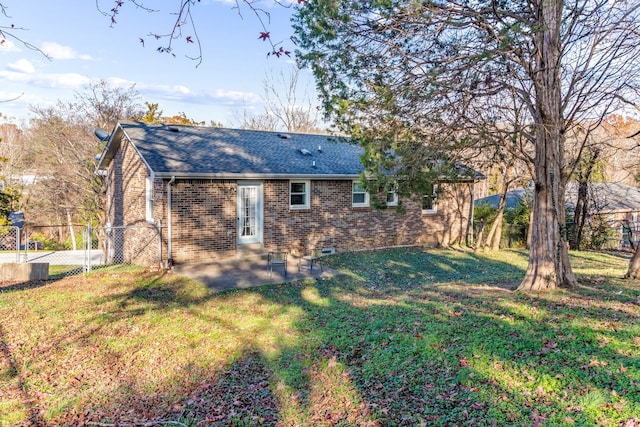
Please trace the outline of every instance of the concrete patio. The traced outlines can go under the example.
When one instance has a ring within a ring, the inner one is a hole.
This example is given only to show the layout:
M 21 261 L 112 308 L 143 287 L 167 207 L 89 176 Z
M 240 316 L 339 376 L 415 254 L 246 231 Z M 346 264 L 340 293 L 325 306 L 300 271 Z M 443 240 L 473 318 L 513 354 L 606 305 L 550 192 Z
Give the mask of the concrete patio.
M 291 258 L 287 265 L 287 273 L 285 277 L 283 266 L 279 265 L 274 266 L 272 274 L 270 273 L 266 259 L 255 259 L 244 260 L 230 259 L 199 263 L 175 265 L 173 269 L 174 273 L 187 277 L 204 285 L 217 292 L 234 289 L 244 289 L 267 284 L 276 284 L 301 280 L 308 278 L 331 277 L 341 273 L 325 267 L 321 270 L 319 265 L 314 265 L 311 270 L 303 260 L 300 270 L 298 266 L 299 259 Z

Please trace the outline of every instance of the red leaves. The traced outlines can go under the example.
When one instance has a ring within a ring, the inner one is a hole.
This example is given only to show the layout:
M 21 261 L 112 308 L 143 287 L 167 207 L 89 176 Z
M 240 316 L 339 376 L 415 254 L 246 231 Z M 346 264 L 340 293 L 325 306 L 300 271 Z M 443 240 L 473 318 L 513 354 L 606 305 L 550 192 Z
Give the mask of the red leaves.
M 300 4 L 306 4 L 307 2 L 307 0 L 297 0 L 297 3 Z
M 194 43 L 191 36 L 187 36 L 186 39 L 187 43 Z
M 270 33 L 268 32 L 261 32 L 259 38 L 259 39 L 263 39 L 261 40 L 265 41 L 270 38 Z
M 286 50 L 285 51 L 283 47 L 278 48 L 280 49 L 275 49 L 270 53 L 266 56 L 273 55 L 279 58 L 280 57 L 284 54 L 285 55 L 288 57 L 290 57 L 291 52 Z

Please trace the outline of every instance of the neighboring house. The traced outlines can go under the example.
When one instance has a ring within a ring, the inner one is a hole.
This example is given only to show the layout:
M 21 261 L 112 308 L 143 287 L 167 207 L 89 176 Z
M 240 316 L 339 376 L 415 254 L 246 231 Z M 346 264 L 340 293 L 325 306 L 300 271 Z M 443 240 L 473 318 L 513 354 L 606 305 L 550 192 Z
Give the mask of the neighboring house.
M 516 208 L 521 201 L 524 200 L 525 196 L 531 197 L 533 193 L 531 188 L 519 188 L 508 191 L 506 195 L 505 206 L 505 210 L 512 209 Z M 478 206 L 482 204 L 487 204 L 493 207 L 498 208 L 501 196 L 501 194 L 495 194 L 493 195 L 477 199 L 475 204 Z
M 589 209 L 589 215 L 593 216 L 598 215 L 602 219 L 607 222 L 612 230 L 611 237 L 615 247 L 626 248 L 630 246 L 630 238 L 637 242 L 639 229 L 638 216 L 640 209 L 640 188 L 619 183 L 603 182 L 589 183 L 588 197 Z M 566 195 L 567 208 L 569 215 L 573 216 L 577 198 L 578 188 L 577 183 L 572 182 L 567 186 Z
M 421 198 L 402 200 L 402 209 L 396 209 L 398 198 L 395 193 L 384 194 L 388 209 L 373 209 L 370 195 L 363 190 L 359 181 L 363 168 L 360 162 L 361 148 L 343 140 L 327 136 L 230 129 L 123 122 L 115 127 L 99 160 L 96 172 L 106 178 L 108 227 L 154 224 L 162 229 L 163 258 L 181 263 L 235 256 L 246 247 L 267 250 L 285 250 L 298 257 L 315 247 L 331 247 L 341 251 L 403 245 L 435 246 L 464 241 L 470 229 L 473 207 L 473 182 L 479 177 L 472 170 L 460 168 L 469 174 L 455 182 L 439 182 L 433 186 L 433 191 Z M 157 253 L 157 244 L 143 244 L 138 240 L 120 243 L 118 250 Z
M 614 234 L 613 239 L 617 241 L 618 246 L 625 247 L 629 245 L 629 233 L 634 234 L 633 238 L 637 241 L 640 228 L 638 213 L 640 213 L 640 188 L 619 183 L 607 182 L 590 182 L 588 193 L 588 216 L 599 216 L 610 224 Z M 532 188 L 521 188 L 508 191 L 505 209 L 513 209 L 527 195 L 532 198 L 533 192 Z M 567 212 L 569 219 L 573 216 L 577 200 L 578 188 L 577 182 L 571 182 L 567 184 L 565 198 Z M 476 205 L 487 204 L 497 207 L 500 199 L 500 195 L 494 195 L 476 200 Z

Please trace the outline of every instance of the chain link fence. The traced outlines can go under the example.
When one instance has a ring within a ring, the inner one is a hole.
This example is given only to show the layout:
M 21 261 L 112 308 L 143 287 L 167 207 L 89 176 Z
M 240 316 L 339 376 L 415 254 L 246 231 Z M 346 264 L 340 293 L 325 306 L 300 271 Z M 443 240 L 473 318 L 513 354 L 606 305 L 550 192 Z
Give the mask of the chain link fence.
M 49 263 L 49 278 L 61 277 L 82 274 L 89 271 L 113 265 L 127 264 L 145 266 L 160 265 L 162 258 L 162 228 L 151 225 L 141 226 L 95 227 L 88 225 L 26 225 L 21 228 L 13 226 L 0 226 L 0 263 Z
M 0 262 L 10 262 L 16 263 L 20 262 L 19 252 L 20 244 L 20 228 L 13 226 L 0 226 Z
M 100 228 L 97 233 L 91 232 L 88 226 L 89 233 L 92 237 L 91 242 L 91 250 L 99 249 L 104 256 L 102 265 L 122 264 L 132 264 L 144 266 L 159 265 L 162 259 L 162 228 L 151 225 L 145 225 L 141 226 L 115 226 Z M 94 263 L 90 265 L 90 269 L 98 266 Z

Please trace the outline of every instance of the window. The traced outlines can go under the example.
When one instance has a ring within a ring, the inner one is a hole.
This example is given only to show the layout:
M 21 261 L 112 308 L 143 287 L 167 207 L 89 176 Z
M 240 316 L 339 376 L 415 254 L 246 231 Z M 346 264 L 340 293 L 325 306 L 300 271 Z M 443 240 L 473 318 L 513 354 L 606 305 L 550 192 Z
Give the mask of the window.
M 422 198 L 422 214 L 434 213 L 438 212 L 437 211 L 437 184 L 427 184 L 425 194 Z
M 386 193 L 386 205 L 389 206 L 397 206 L 398 204 L 398 195 L 396 190 L 391 190 Z
M 153 176 L 146 177 L 146 221 L 152 223 L 154 222 L 154 180 Z
M 290 181 L 290 209 L 310 209 L 310 181 Z
M 352 184 L 352 207 L 369 207 L 369 194 L 365 190 L 363 186 L 360 182 L 354 181 Z

